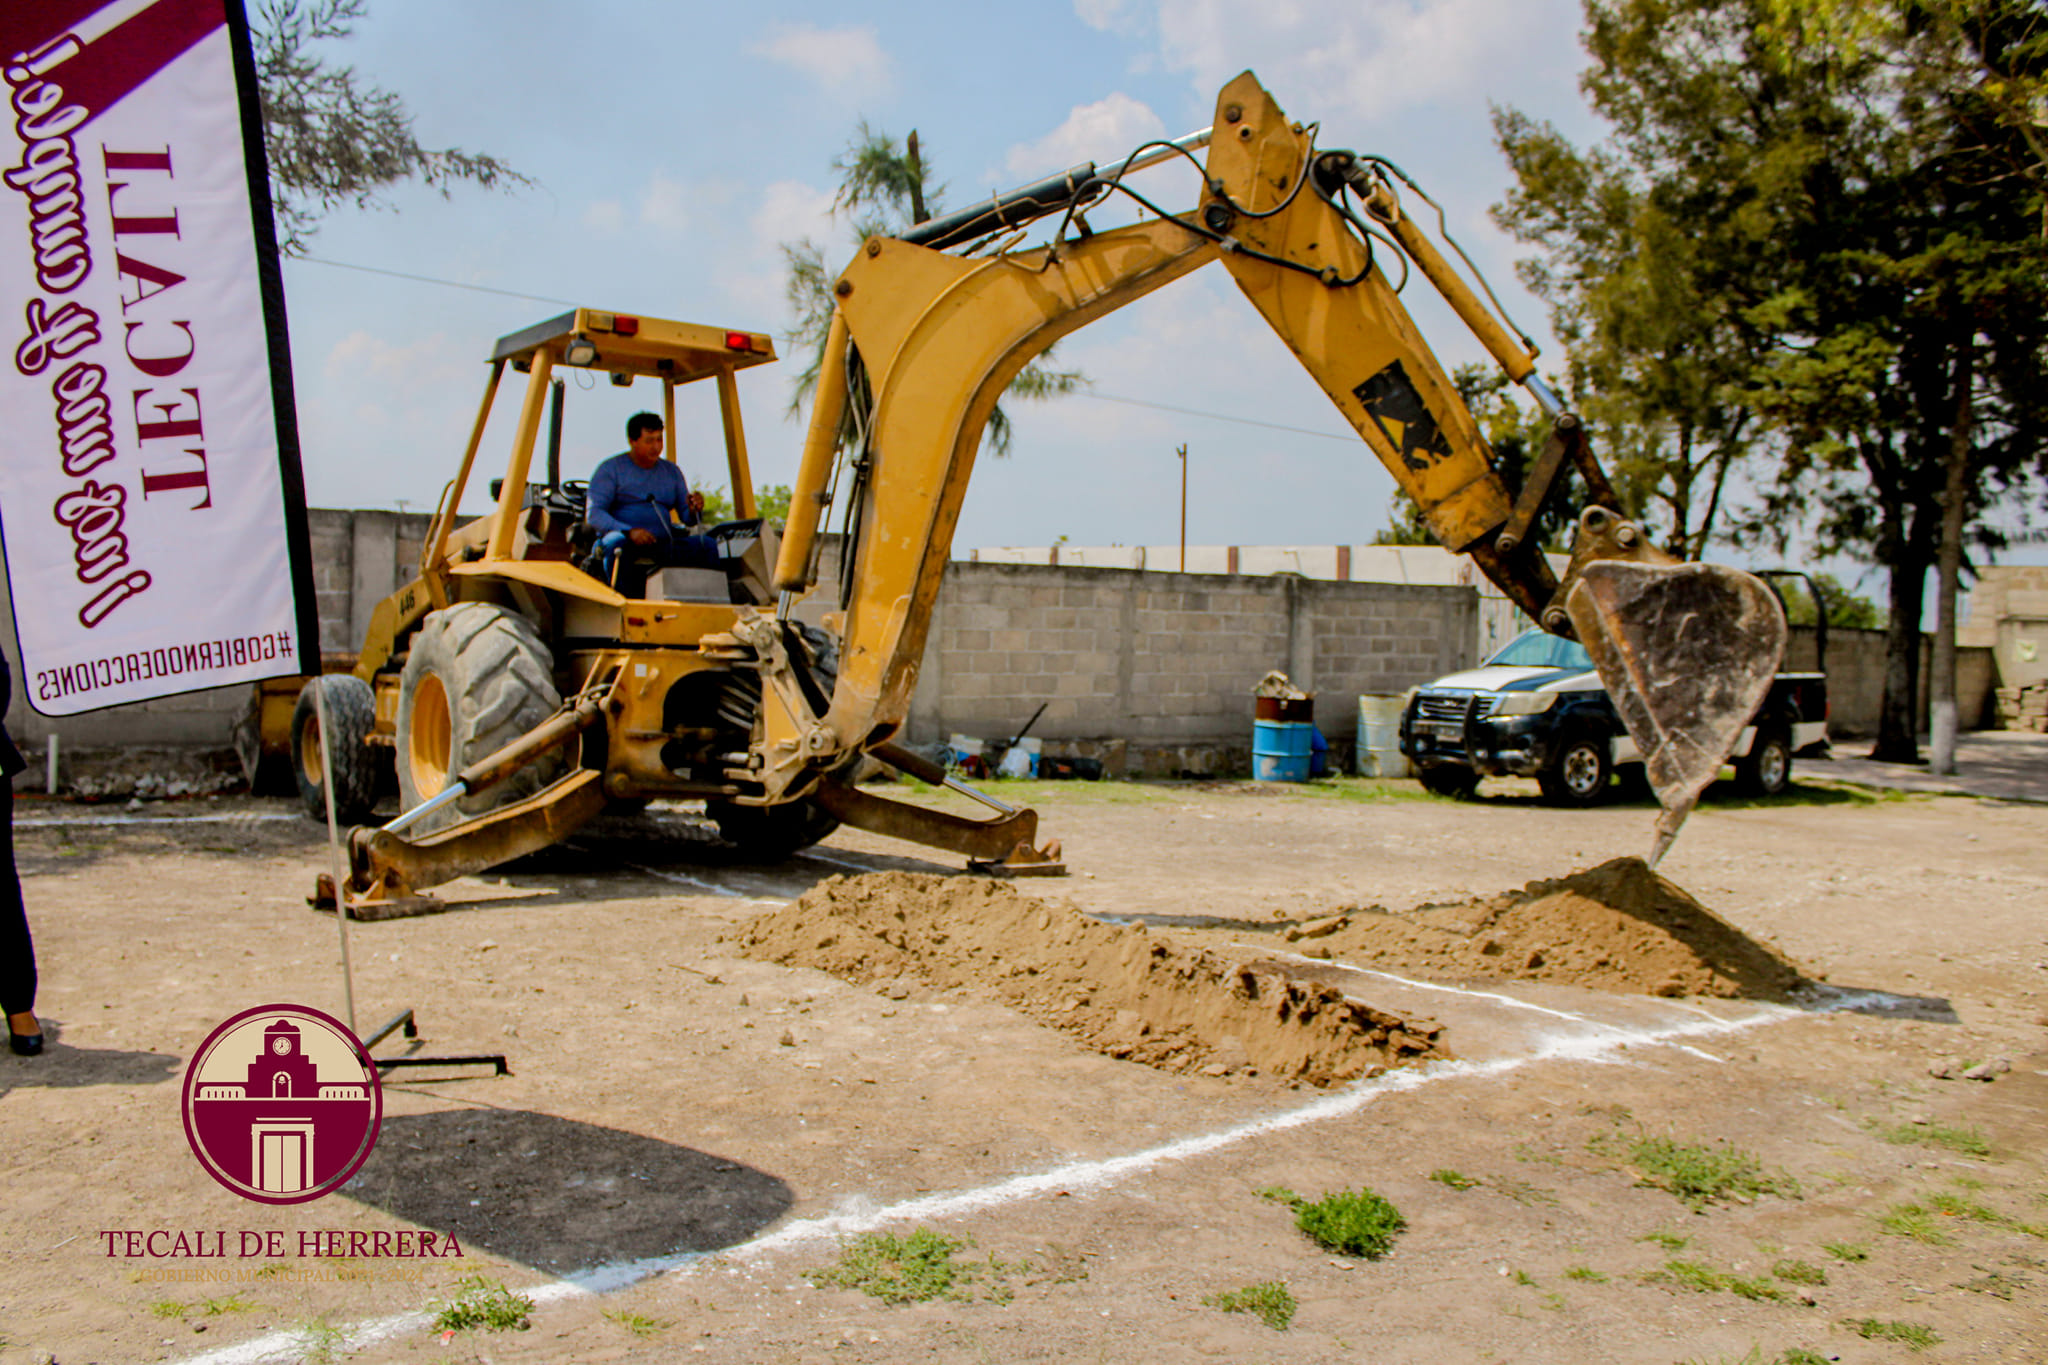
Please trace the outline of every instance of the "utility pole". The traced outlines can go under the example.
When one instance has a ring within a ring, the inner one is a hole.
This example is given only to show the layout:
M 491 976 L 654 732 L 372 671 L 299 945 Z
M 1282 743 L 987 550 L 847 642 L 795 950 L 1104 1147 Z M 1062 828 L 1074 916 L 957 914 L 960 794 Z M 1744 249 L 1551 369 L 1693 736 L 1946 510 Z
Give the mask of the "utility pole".
M 1181 479 L 1180 531 L 1179 554 L 1179 572 L 1186 573 L 1185 553 L 1186 545 L 1188 462 L 1188 449 L 1184 442 L 1177 448 L 1177 456 L 1180 463 Z

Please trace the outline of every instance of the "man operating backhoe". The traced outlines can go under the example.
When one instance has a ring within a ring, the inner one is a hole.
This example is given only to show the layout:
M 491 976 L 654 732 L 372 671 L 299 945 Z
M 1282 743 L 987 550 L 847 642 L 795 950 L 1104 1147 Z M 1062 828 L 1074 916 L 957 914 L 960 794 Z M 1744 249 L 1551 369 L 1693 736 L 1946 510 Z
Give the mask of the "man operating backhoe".
M 608 574 L 614 555 L 629 542 L 665 566 L 718 568 L 717 544 L 708 536 L 688 534 L 688 528 L 699 525 L 704 502 L 701 494 L 691 491 L 677 464 L 663 459 L 665 432 L 661 417 L 642 411 L 627 420 L 628 449 L 600 463 L 589 482 L 585 518 L 601 534 L 597 546 Z

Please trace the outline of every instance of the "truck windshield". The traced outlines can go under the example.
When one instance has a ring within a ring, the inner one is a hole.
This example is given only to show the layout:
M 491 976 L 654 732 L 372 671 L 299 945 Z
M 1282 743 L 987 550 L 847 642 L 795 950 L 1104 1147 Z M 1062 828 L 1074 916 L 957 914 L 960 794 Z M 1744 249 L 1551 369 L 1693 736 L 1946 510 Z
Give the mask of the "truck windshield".
M 1539 629 L 1531 629 L 1517 637 L 1488 660 L 1487 664 L 1579 670 L 1591 669 L 1594 665 L 1584 648 L 1575 641 L 1552 635 Z

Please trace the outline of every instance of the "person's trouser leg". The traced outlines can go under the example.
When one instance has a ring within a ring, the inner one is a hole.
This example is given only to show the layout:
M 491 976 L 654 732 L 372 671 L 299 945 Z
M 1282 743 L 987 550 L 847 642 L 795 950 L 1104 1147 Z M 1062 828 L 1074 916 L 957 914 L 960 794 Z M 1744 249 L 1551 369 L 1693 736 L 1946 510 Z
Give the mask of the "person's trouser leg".
M 35 957 L 15 862 L 12 834 L 12 780 L 0 778 L 0 859 L 0 1013 L 11 1015 L 33 1011 L 38 982 Z

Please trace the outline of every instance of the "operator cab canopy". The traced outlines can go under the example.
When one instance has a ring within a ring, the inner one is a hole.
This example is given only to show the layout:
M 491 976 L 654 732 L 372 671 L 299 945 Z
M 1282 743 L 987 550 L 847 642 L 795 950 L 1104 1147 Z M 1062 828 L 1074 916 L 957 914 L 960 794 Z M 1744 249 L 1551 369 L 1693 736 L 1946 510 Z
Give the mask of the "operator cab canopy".
M 536 352 L 547 349 L 553 365 L 607 371 L 621 386 L 640 376 L 658 377 L 679 384 L 776 360 L 772 339 L 765 334 L 723 329 L 645 316 L 580 308 L 500 338 L 492 352 L 491 361 L 509 361 L 515 371 L 530 372 Z

